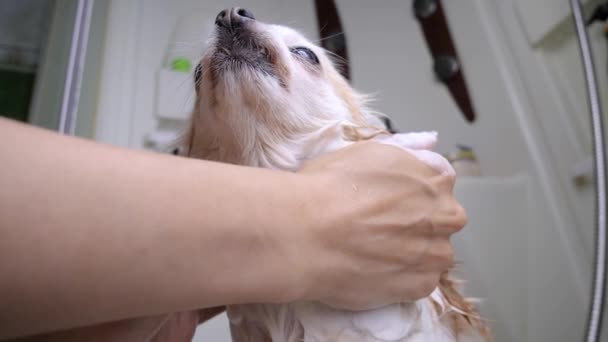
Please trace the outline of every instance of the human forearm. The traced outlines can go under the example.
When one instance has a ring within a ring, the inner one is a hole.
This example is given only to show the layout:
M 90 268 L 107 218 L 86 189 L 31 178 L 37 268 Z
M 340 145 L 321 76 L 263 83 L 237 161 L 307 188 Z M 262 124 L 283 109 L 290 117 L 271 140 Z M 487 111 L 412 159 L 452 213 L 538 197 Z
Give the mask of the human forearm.
M 0 266 L 3 280 L 0 284 L 0 302 L 4 303 L 0 317 L 0 337 L 27 332 L 38 332 L 125 318 L 246 301 L 263 300 L 272 301 L 286 285 L 281 283 L 280 274 L 285 274 L 285 260 L 277 259 L 277 249 L 272 247 L 271 231 L 284 223 L 291 222 L 301 208 L 293 195 L 292 175 L 264 170 L 251 169 L 113 148 L 0 121 L 2 172 L 0 179 Z
M 376 143 L 360 143 L 306 162 L 297 174 L 239 167 L 109 147 L 16 125 L 0 119 L 0 161 L 0 275 L 0 337 L 58 329 L 107 321 L 236 303 L 316 300 L 341 308 L 364 309 L 426 296 L 436 287 L 440 275 L 453 265 L 449 238 L 466 223 L 466 215 L 452 195 L 453 176 L 436 171 L 449 163 L 442 157 L 427 151 L 405 153 L 401 149 Z M 398 146 L 421 137 L 403 135 Z

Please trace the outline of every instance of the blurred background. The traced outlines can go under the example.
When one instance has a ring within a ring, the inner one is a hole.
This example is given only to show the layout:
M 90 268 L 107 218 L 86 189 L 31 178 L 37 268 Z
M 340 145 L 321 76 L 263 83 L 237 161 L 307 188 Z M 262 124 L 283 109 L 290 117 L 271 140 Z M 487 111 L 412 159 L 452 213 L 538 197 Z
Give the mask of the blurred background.
M 391 117 L 393 126 L 401 131 L 438 130 L 440 139 L 438 151 L 450 157 L 460 172 L 455 192 L 467 210 L 470 223 L 463 232 L 454 237 L 460 276 L 467 280 L 465 294 L 482 299 L 482 312 L 490 321 L 498 341 L 582 341 L 584 334 L 590 295 L 594 247 L 594 197 L 591 136 L 587 95 L 569 3 L 564 0 L 475 0 L 443 1 L 443 12 L 455 50 L 462 83 L 442 82 L 426 37 L 447 34 L 443 31 L 430 31 L 415 14 L 411 1 L 335 0 L 341 31 L 327 41 L 347 46 L 351 82 L 358 91 L 376 94 L 375 108 Z M 166 146 L 184 126 L 193 101 L 192 73 L 219 11 L 236 5 L 250 9 L 259 20 L 291 26 L 317 42 L 323 34 L 318 2 L 311 0 L 122 0 L 90 1 L 85 8 L 79 0 L 0 0 L 0 115 L 55 130 L 61 126 L 60 114 L 67 109 L 76 119 L 70 128 L 73 134 L 105 143 L 166 153 Z M 608 99 L 607 38 L 601 23 L 588 26 L 604 108 Z M 226 316 L 220 316 L 199 328 L 195 341 L 229 341 Z M 447 86 L 465 87 L 476 119 L 468 120 L 458 97 L 454 97 Z M 587 16 L 603 1 L 585 1 Z M 73 55 L 75 45 L 81 54 Z

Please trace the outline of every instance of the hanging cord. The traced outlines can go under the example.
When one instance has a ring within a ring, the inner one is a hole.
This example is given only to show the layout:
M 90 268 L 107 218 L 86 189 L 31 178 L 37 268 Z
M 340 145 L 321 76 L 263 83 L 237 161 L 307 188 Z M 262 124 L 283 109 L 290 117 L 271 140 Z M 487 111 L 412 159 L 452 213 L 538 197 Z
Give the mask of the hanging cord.
M 606 244 L 606 165 L 605 161 L 603 128 L 600 103 L 592 56 L 581 5 L 580 0 L 570 0 L 571 9 L 576 28 L 586 81 L 589 103 L 591 111 L 591 118 L 595 161 L 596 207 L 597 214 L 596 221 L 597 226 L 596 237 L 595 265 L 593 283 L 591 303 L 587 325 L 586 336 L 586 342 L 596 342 L 600 339 L 605 290 Z

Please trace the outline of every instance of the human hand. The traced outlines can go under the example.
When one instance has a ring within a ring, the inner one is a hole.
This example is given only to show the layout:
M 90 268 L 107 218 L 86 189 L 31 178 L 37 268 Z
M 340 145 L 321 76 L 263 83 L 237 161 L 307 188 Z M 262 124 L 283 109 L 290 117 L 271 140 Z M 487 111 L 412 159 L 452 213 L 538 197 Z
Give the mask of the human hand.
M 450 236 L 461 229 L 466 223 L 465 211 L 453 197 L 454 173 L 446 159 L 426 149 L 434 146 L 435 134 L 417 135 L 402 135 L 380 139 L 383 144 L 376 142 L 362 142 L 307 162 L 299 172 L 309 180 L 309 187 L 313 192 L 312 216 L 317 216 L 307 229 L 297 232 L 304 248 L 296 249 L 302 260 L 302 269 L 306 270 L 304 279 L 305 299 L 318 300 L 336 308 L 347 309 L 369 309 L 397 302 L 415 300 L 429 295 L 438 284 L 440 275 L 454 265 Z

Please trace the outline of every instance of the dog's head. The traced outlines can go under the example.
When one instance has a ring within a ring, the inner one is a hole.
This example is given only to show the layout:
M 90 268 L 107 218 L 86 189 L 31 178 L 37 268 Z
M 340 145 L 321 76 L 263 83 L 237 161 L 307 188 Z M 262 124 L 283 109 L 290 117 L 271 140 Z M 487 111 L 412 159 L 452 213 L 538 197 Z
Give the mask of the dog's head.
M 313 156 L 316 151 L 327 150 L 328 145 L 340 140 L 356 139 L 362 135 L 382 130 L 383 124 L 365 107 L 365 98 L 355 92 L 337 70 L 329 54 L 290 28 L 264 23 L 256 20 L 250 11 L 239 7 L 221 11 L 217 16 L 215 29 L 195 73 L 197 100 L 187 145 L 190 156 L 248 165 L 292 169 L 302 160 Z

